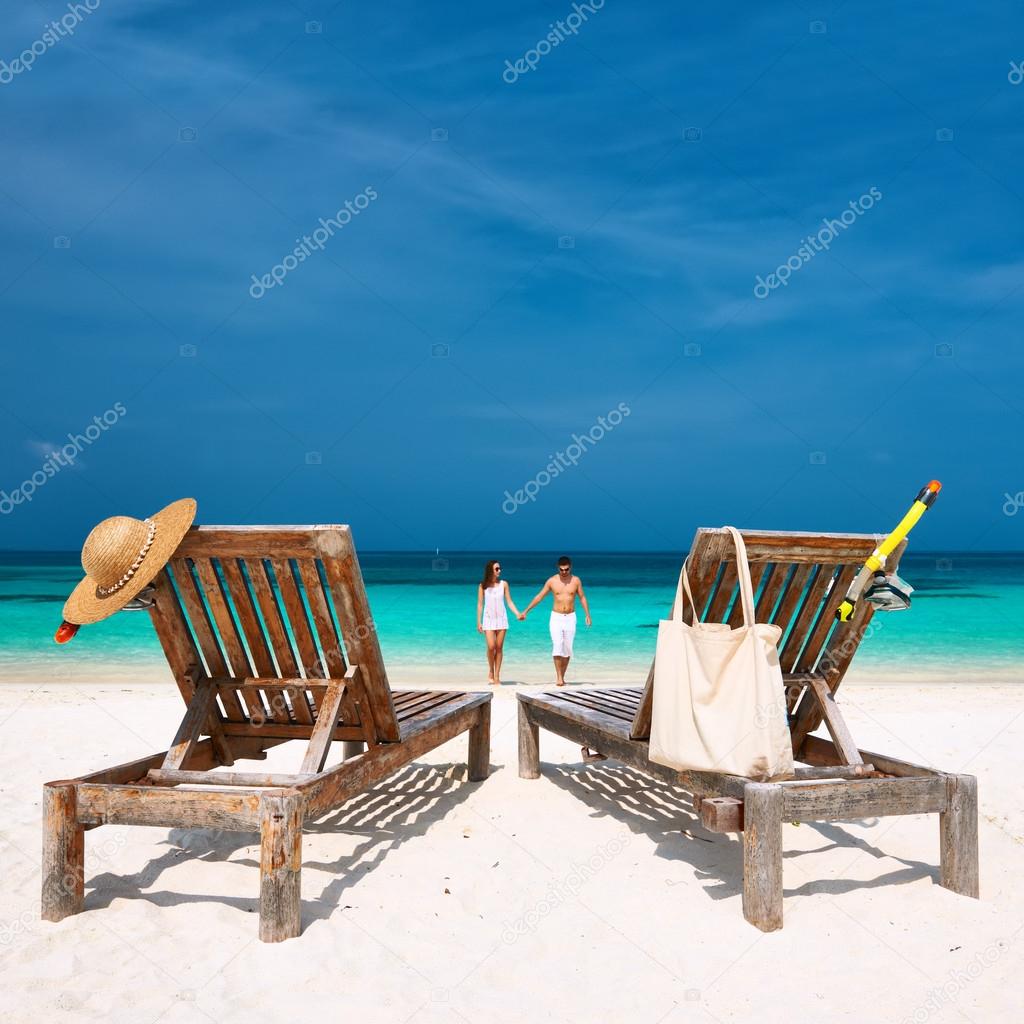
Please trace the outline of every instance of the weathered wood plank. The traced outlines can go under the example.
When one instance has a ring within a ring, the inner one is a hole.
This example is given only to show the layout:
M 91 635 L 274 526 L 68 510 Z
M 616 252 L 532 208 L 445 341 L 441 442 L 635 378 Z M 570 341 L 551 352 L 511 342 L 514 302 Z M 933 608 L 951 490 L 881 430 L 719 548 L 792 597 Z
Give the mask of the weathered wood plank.
M 730 560 L 725 563 L 722 569 L 721 578 L 709 605 L 704 621 L 711 623 L 721 623 L 725 621 L 725 614 L 729 601 L 732 597 L 737 585 L 737 568 L 735 560 Z
M 792 664 L 792 672 L 797 673 L 809 673 L 814 669 L 830 632 L 835 624 L 835 613 L 859 570 L 860 565 L 844 565 L 837 575 L 819 616 L 815 623 L 803 648 Z
M 801 765 L 796 765 L 794 771 L 796 781 L 801 781 L 833 779 L 855 779 L 871 776 L 876 770 L 874 765 L 870 763 L 857 763 L 853 764 L 835 765 L 820 767 L 808 767 Z M 781 784 L 788 785 L 788 781 Z
M 295 558 L 315 556 L 320 537 L 340 532 L 348 534 L 349 526 L 313 524 L 288 526 L 266 525 L 251 526 L 231 525 L 213 525 L 195 526 L 185 535 L 176 553 L 182 556 L 260 558 L 264 557 Z
M 146 778 L 156 786 L 198 785 L 218 787 L 263 788 L 292 788 L 298 783 L 309 781 L 315 773 L 290 773 L 221 772 L 151 769 L 146 774 Z
M 250 664 L 221 588 L 220 579 L 210 558 L 194 558 L 193 565 L 199 580 L 204 600 L 210 611 L 219 636 L 228 656 L 230 675 L 234 677 L 243 677 L 252 674 L 255 670 Z
M 815 567 L 817 571 L 807 588 L 807 592 L 796 614 L 791 631 L 779 652 L 780 663 L 785 670 L 795 663 L 807 640 L 812 627 L 816 621 L 827 593 L 832 593 L 828 589 L 834 578 L 834 574 L 837 568 L 835 564 L 828 563 Z
M 227 663 L 216 640 L 204 605 L 200 596 L 187 559 L 175 557 L 169 563 L 177 585 L 178 594 L 186 612 L 209 674 L 213 676 L 225 676 L 229 675 Z
M 287 635 L 281 612 L 279 608 L 262 558 L 251 558 L 243 560 L 270 642 L 270 646 L 278 666 L 278 674 L 291 678 L 300 677 L 299 667 Z
M 801 821 L 826 820 L 853 820 L 862 818 L 937 812 L 944 811 L 948 803 L 945 778 L 913 778 L 865 779 L 807 782 L 796 781 L 782 786 L 786 820 Z
M 781 592 L 784 585 L 788 579 L 793 568 L 792 563 L 773 562 L 769 564 L 771 568 L 771 574 L 755 605 L 755 619 L 759 622 L 770 622 Z
M 713 832 L 719 833 L 743 831 L 744 826 L 743 809 L 743 801 L 735 798 L 725 797 L 695 797 L 695 808 L 704 827 Z
M 314 726 L 294 723 L 279 724 L 269 720 L 263 724 L 227 723 L 223 726 L 225 733 L 228 737 L 262 737 L 286 740 L 303 740 L 308 742 L 312 735 Z M 358 740 L 362 742 L 365 738 L 363 728 L 357 725 L 341 725 L 334 728 L 331 737 L 332 741 Z
M 752 598 L 756 601 L 758 589 L 770 563 L 763 562 L 750 565 Z M 743 612 L 742 601 L 737 587 L 735 600 L 728 616 L 727 623 L 730 627 L 735 628 L 743 624 Z M 755 605 L 755 622 L 756 620 L 756 603 Z
M 210 717 L 214 704 L 216 689 L 209 679 L 200 679 L 196 685 L 195 693 L 191 699 L 162 765 L 164 769 L 180 769 L 193 750 L 200 737 L 200 733 Z
M 182 697 L 187 705 L 194 691 L 194 683 L 190 672 L 200 665 L 200 656 L 185 622 L 182 611 L 166 568 L 153 579 L 154 600 L 149 609 L 150 617 Z
M 525 779 L 536 779 L 540 777 L 539 739 L 539 727 L 530 717 L 525 702 L 517 700 L 518 742 L 518 755 L 519 777 Z
M 322 660 L 317 649 L 311 626 L 294 578 L 290 561 L 272 557 L 270 561 L 299 655 L 301 672 L 308 678 L 323 678 L 327 675 L 322 664 Z
M 231 557 L 222 557 L 220 562 L 232 601 L 248 647 L 254 672 L 261 677 L 271 677 L 278 673 L 272 658 L 266 636 L 257 616 L 252 596 L 237 558 Z
M 803 598 L 804 590 L 811 572 L 814 567 L 811 563 L 798 564 L 787 582 L 781 599 L 770 621 L 781 628 L 784 634 L 789 625 L 798 604 Z
M 296 560 L 305 593 L 312 613 L 314 625 L 325 660 L 323 675 L 334 678 L 341 678 L 347 670 L 347 665 L 326 598 L 315 560 L 310 558 Z
M 301 772 L 321 772 L 328 755 L 334 729 L 337 722 L 348 679 L 358 673 L 358 666 L 352 666 L 345 680 L 332 680 L 322 702 L 316 723 L 312 731 L 308 747 L 302 762 Z
M 617 705 L 609 704 L 596 695 L 588 695 L 579 691 L 566 690 L 559 694 L 560 698 L 570 704 L 586 709 L 598 711 L 614 718 L 619 719 L 631 725 L 635 717 L 635 714 Z
M 821 714 L 838 752 L 845 764 L 858 764 L 862 762 L 857 746 L 829 687 L 820 676 L 813 675 L 808 678 L 809 687 L 820 706 Z
M 299 935 L 301 930 L 301 883 L 303 800 L 299 794 L 293 791 L 286 794 L 263 794 L 259 804 L 261 843 L 260 870 L 260 911 L 259 938 L 265 942 L 279 942 Z
M 400 729 L 396 716 L 375 626 L 370 610 L 360 569 L 349 536 L 321 537 L 322 561 L 350 663 L 359 664 L 362 668 L 365 692 L 379 741 L 394 742 L 400 739 Z
M 84 831 L 79 821 L 75 784 L 66 780 L 45 784 L 43 792 L 43 837 L 41 875 L 41 916 L 43 920 L 55 922 L 81 911 L 84 900 Z
M 780 929 L 783 924 L 783 866 L 782 849 L 783 791 L 778 785 L 750 783 L 746 786 L 743 801 L 744 830 L 743 835 L 743 913 L 747 921 L 766 932 Z
M 857 751 L 863 760 L 874 765 L 876 770 L 896 777 L 924 777 L 945 778 L 946 774 L 931 768 L 914 764 L 888 756 L 865 750 Z M 808 736 L 799 754 L 799 758 L 809 764 L 816 765 L 835 765 L 839 763 L 839 754 L 833 742 L 817 736 Z
M 975 898 L 980 898 L 978 850 L 978 799 L 976 778 L 968 775 L 950 775 L 946 777 L 947 793 L 947 808 L 940 815 L 940 885 L 956 893 Z
M 851 562 L 862 563 L 875 548 L 884 535 L 876 534 L 826 534 L 780 531 L 742 530 L 749 561 L 753 563 L 764 561 L 777 561 L 780 557 L 791 562 Z M 729 534 L 721 529 L 701 528 L 698 533 L 709 540 L 720 539 L 729 540 Z
M 259 827 L 258 794 L 244 794 L 201 792 L 145 786 L 80 783 L 78 787 L 78 820 L 83 825 L 114 824 L 150 825 L 171 828 L 207 827 L 241 831 L 254 831 Z
M 483 781 L 488 777 L 490 766 L 490 734 L 491 706 L 488 702 L 479 706 L 477 721 L 469 728 L 467 767 L 468 781 Z

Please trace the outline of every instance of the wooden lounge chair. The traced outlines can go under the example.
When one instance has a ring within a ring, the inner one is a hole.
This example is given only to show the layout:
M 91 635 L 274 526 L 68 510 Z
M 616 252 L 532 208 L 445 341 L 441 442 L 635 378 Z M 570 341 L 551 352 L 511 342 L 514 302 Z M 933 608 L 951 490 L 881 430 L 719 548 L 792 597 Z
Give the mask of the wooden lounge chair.
M 940 885 L 961 894 L 978 898 L 977 791 L 973 776 L 944 773 L 858 748 L 833 697 L 871 620 L 873 609 L 862 599 L 849 623 L 835 623 L 835 610 L 858 570 L 880 539 L 873 535 L 829 535 L 743 531 L 755 589 L 757 620 L 773 622 L 784 629 L 779 648 L 786 686 L 794 755 L 798 763 L 794 780 L 762 784 L 718 772 L 678 772 L 648 760 L 654 665 L 643 688 L 571 689 L 519 695 L 519 773 L 522 778 L 539 778 L 539 728 L 544 728 L 581 745 L 588 761 L 588 747 L 691 793 L 695 812 L 710 831 L 743 831 L 743 909 L 746 919 L 765 932 L 783 927 L 782 825 L 791 821 L 847 820 L 888 815 L 938 813 L 940 817 Z M 743 611 L 737 598 L 735 555 L 725 530 L 701 529 L 696 534 L 690 557 L 690 578 L 701 621 L 739 623 Z M 811 735 L 823 721 L 830 738 Z M 888 561 L 894 570 L 906 543 Z M 692 622 L 692 609 L 686 608 L 683 615 Z
M 391 691 L 350 533 L 347 526 L 192 528 L 157 579 L 151 617 L 187 709 L 168 751 L 79 778 L 49 783 L 44 787 L 42 918 L 54 922 L 83 909 L 84 831 L 108 823 L 260 832 L 260 935 L 263 941 L 279 941 L 300 934 L 301 829 L 426 752 L 468 729 L 468 778 L 475 782 L 487 777 L 489 758 L 490 694 L 447 691 Z M 210 771 L 243 759 L 264 760 L 266 749 L 295 739 L 307 743 L 299 768 L 291 774 Z M 345 761 L 325 769 L 331 742 L 343 741 Z

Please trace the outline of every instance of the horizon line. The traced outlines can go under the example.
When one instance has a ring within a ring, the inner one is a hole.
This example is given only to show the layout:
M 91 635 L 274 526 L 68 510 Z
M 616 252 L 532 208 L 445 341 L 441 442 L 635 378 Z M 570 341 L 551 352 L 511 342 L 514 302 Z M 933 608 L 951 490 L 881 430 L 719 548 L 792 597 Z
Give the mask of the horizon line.
M 492 547 L 485 549 L 436 549 L 432 553 L 429 549 L 409 548 L 363 548 L 356 553 L 362 555 L 383 555 L 388 554 L 419 555 L 433 557 L 463 555 L 486 556 L 500 550 L 513 554 L 554 556 L 555 548 L 502 548 Z M 903 557 L 966 555 L 976 556 L 985 555 L 1024 555 L 1024 547 L 1017 549 L 925 549 L 906 552 Z M 568 550 L 573 550 L 577 556 L 592 555 L 677 555 L 685 549 L 604 549 L 589 548 L 585 549 L 556 549 L 563 553 Z M 77 560 L 82 553 L 77 549 L 0 548 L 0 558 L 9 555 L 41 554 L 46 555 L 68 555 Z

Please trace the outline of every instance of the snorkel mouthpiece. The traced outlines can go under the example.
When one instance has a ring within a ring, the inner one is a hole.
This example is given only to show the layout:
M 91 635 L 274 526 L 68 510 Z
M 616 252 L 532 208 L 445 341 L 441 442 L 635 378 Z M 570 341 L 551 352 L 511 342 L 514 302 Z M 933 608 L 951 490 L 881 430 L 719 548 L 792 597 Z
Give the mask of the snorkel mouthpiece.
M 942 486 L 940 482 L 936 480 L 932 480 L 921 490 L 916 499 L 927 507 L 930 507 L 934 502 Z
M 81 627 L 77 624 L 71 623 L 65 620 L 61 624 L 56 632 L 54 639 L 57 644 L 64 644 L 70 641 L 76 634 Z

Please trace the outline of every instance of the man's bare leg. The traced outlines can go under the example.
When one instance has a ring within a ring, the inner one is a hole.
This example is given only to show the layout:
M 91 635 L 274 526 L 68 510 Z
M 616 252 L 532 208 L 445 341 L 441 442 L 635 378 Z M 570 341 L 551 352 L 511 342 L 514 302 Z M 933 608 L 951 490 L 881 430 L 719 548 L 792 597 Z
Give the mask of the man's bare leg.
M 556 676 L 556 685 L 560 687 L 565 685 L 565 672 L 569 662 L 569 658 L 557 656 L 553 656 Z

